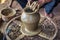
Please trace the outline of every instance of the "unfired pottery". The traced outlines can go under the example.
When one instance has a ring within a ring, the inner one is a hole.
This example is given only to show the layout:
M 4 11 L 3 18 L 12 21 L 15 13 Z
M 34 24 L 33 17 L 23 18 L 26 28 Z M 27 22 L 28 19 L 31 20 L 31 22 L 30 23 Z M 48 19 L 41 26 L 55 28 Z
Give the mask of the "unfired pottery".
M 0 11 L 2 12 L 0 12 L 2 16 L 3 21 L 9 21 L 16 13 L 16 11 L 14 9 L 10 8 L 6 8 L 2 10 Z
M 38 23 L 39 23 L 40 17 L 39 13 L 36 12 L 33 12 L 33 11 L 32 12 L 30 8 L 26 8 L 22 14 L 21 16 L 21 20 L 23 25 L 24 25 L 26 29 L 30 31 L 35 31 L 38 28 Z M 30 12 L 31 11 L 31 12 Z

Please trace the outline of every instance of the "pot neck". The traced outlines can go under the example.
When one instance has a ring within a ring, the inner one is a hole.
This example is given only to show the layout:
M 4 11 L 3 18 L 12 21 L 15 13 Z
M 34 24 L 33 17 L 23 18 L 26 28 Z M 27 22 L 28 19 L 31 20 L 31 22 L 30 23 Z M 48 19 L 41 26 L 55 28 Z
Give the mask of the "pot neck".
M 35 14 L 37 12 L 32 10 L 33 9 L 27 8 L 25 9 L 24 9 L 23 13 L 30 14 Z

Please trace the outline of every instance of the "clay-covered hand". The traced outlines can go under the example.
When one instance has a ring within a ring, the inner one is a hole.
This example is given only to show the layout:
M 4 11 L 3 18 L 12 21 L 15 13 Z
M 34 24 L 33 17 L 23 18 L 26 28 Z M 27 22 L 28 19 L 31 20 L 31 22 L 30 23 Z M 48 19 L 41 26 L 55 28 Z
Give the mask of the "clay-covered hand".
M 39 8 L 39 6 L 37 2 L 38 1 L 34 1 L 30 6 L 30 8 L 34 11 Z
M 26 9 L 28 7 L 34 11 L 36 12 L 39 8 L 39 6 L 38 1 L 33 1 L 31 4 L 31 0 L 30 2 L 29 0 L 26 6 Z

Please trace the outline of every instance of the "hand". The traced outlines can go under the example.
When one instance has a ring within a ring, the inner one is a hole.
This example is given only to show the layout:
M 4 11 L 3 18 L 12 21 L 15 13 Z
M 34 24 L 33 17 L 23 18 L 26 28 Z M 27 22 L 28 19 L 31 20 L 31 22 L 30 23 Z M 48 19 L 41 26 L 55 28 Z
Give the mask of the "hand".
M 34 1 L 30 6 L 30 8 L 34 11 L 40 10 L 39 9 L 39 3 L 38 5 L 37 1 Z

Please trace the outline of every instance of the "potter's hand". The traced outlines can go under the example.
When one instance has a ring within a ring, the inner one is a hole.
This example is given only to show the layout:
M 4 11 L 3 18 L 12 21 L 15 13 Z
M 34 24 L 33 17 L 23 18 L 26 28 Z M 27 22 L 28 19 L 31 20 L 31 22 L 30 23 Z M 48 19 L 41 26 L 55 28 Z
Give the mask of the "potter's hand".
M 38 1 L 34 1 L 30 6 L 30 7 L 33 11 L 37 11 L 39 8 L 39 6 L 37 2 Z
M 30 5 L 31 1 L 32 0 L 28 0 L 28 3 L 27 1 L 26 7 L 29 7 L 31 4 Z
M 38 0 L 37 1 L 33 0 L 35 1 L 32 0 L 28 0 L 27 5 L 25 6 L 29 6 L 33 3 L 34 5 Z

